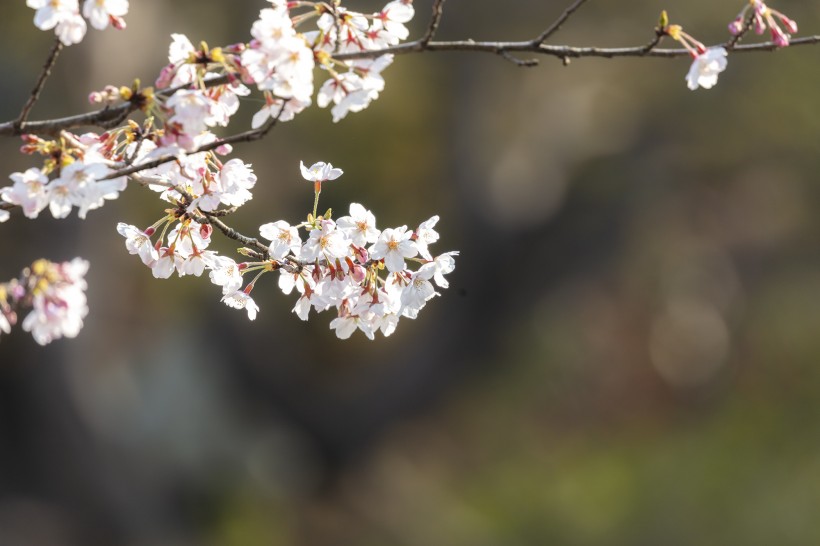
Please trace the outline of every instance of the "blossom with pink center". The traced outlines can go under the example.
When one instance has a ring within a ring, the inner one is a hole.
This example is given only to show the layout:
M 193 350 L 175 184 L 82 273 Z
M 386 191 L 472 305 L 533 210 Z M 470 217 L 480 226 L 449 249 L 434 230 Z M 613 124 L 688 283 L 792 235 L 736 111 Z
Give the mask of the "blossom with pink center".
M 237 309 L 246 309 L 249 320 L 255 320 L 256 317 L 259 310 L 259 307 L 250 295 L 244 291 L 240 290 L 236 290 L 223 296 L 221 301 L 230 307 Z
M 117 21 L 118 26 L 120 24 L 119 20 L 127 14 L 129 7 L 129 0 L 85 0 L 83 7 L 83 16 L 88 19 L 92 27 L 99 30 L 105 30 L 112 21 Z
M 277 260 L 283 260 L 290 252 L 298 257 L 302 242 L 297 229 L 284 221 L 280 220 L 275 222 L 264 224 L 259 229 L 261 236 L 271 241 L 270 250 L 270 257 Z
M 242 284 L 242 275 L 238 264 L 230 258 L 223 256 L 215 256 L 208 265 L 210 269 L 209 275 L 211 282 L 222 287 L 223 294 L 227 294 L 238 290 Z
M 150 267 L 155 263 L 159 256 L 157 251 L 150 239 L 151 234 L 134 226 L 120 222 L 117 225 L 117 230 L 119 234 L 126 238 L 126 248 L 130 254 L 138 254 L 140 258 L 145 265 Z
M 350 244 L 348 240 L 332 220 L 326 220 L 321 223 L 321 228 L 311 230 L 309 238 L 301 248 L 300 258 L 305 261 L 312 261 L 322 257 L 332 260 L 339 258 L 343 258 L 348 252 Z
M 378 260 L 383 259 L 388 270 L 392 272 L 398 272 L 402 271 L 406 268 L 405 259 L 415 257 L 419 252 L 418 247 L 411 238 L 413 234 L 412 232 L 407 232 L 407 226 L 403 226 L 396 228 L 388 228 L 383 230 L 377 242 L 369 249 L 371 258 Z
M 27 6 L 37 10 L 34 19 L 35 26 L 42 30 L 55 29 L 55 33 L 64 45 L 70 45 L 80 42 L 84 37 L 86 30 L 86 23 L 80 14 L 78 0 L 27 0 Z
M 8 203 L 14 204 L 21 207 L 25 216 L 32 219 L 37 217 L 42 210 L 49 204 L 50 193 L 47 187 L 48 179 L 39 168 L 30 168 L 23 173 L 16 172 L 9 175 L 14 183 L 11 187 L 0 188 L 0 198 Z
M 727 51 L 722 47 L 717 47 L 708 49 L 695 57 L 686 78 L 687 84 L 690 90 L 694 90 L 700 87 L 707 89 L 711 88 L 717 83 L 719 74 L 724 71 L 727 65 Z
M 61 337 L 76 338 L 83 325 L 83 319 L 88 313 L 87 301 L 85 293 L 87 284 L 84 278 L 89 266 L 88 262 L 76 257 L 73 261 L 60 264 L 56 264 L 40 260 L 31 267 L 34 274 L 42 278 L 32 299 L 32 310 L 23 321 L 22 328 L 30 332 L 37 343 L 44 345 Z
M 300 168 L 302 176 L 305 180 L 320 183 L 325 181 L 334 180 L 340 177 L 343 173 L 342 169 L 334 168 L 330 163 L 320 162 L 315 163 L 308 168 L 300 160 Z
M 350 215 L 341 217 L 336 220 L 337 227 L 349 238 L 354 245 L 362 247 L 369 243 L 376 243 L 381 232 L 375 227 L 376 223 L 375 217 L 372 212 L 364 208 L 361 204 L 355 203 L 351 203 L 349 209 Z

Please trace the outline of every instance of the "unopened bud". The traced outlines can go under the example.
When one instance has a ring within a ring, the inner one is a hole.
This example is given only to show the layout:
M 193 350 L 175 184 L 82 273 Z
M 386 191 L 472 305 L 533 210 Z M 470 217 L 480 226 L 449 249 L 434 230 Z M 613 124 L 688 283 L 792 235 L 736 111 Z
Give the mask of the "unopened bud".
M 777 27 L 772 26 L 770 29 L 771 33 L 772 40 L 777 47 L 785 47 L 789 45 L 789 36 L 783 32 Z
M 109 20 L 111 24 L 115 29 L 120 30 L 124 30 L 126 27 L 126 23 L 123 18 L 119 16 L 109 15 Z
M 793 20 L 781 14 L 780 19 L 782 23 L 786 28 L 789 33 L 796 33 L 798 30 L 797 23 Z

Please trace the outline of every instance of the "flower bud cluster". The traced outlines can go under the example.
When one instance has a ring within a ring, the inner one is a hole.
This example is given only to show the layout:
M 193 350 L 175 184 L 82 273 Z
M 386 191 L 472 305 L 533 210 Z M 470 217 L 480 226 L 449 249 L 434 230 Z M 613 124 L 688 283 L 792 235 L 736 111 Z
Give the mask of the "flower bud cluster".
M 85 292 L 87 285 L 84 278 L 89 266 L 88 262 L 77 257 L 70 262 L 55 263 L 40 259 L 24 270 L 19 279 L 0 284 L 0 330 L 7 335 L 18 320 L 18 312 L 27 309 L 32 309 L 23 320 L 22 328 L 31 333 L 37 343 L 44 345 L 62 337 L 75 338 L 83 326 L 83 320 L 88 312 L 87 302 Z
M 57 36 L 64 45 L 72 45 L 81 42 L 87 31 L 86 19 L 95 29 L 104 30 L 110 25 L 118 29 L 124 29 L 126 25 L 123 17 L 127 14 L 129 7 L 129 0 L 85 0 L 81 16 L 78 0 L 27 0 L 27 6 L 36 10 L 34 21 L 35 26 L 42 30 L 49 30 L 54 29 Z
M 792 34 L 798 31 L 797 23 L 781 12 L 770 8 L 761 0 L 751 0 L 744 7 L 738 15 L 728 26 L 729 32 L 736 36 L 742 33 L 745 27 L 747 12 L 752 9 L 751 22 L 756 34 L 762 35 L 768 27 L 772 41 L 779 47 L 785 47 L 789 45 Z M 785 33 L 780 24 L 785 28 Z

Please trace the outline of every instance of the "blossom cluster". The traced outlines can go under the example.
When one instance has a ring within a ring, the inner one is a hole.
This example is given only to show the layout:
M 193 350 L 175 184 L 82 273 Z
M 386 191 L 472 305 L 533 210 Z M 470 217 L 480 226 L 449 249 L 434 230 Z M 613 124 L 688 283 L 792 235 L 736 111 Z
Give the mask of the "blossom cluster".
M 7 335 L 18 320 L 18 312 L 24 309 L 31 309 L 22 322 L 23 329 L 31 333 L 37 343 L 44 345 L 62 337 L 72 338 L 77 336 L 83 325 L 83 320 L 88 312 L 85 291 L 87 287 L 85 276 L 89 266 L 88 262 L 78 257 L 69 262 L 55 263 L 40 259 L 23 271 L 20 278 L 0 285 L 0 330 Z
M 313 73 L 317 65 L 331 76 L 320 88 L 316 101 L 322 108 L 334 103 L 332 113 L 335 121 L 366 107 L 385 88 L 381 73 L 393 60 L 387 54 L 373 60 L 337 61 L 331 56 L 337 52 L 362 51 L 396 44 L 409 34 L 404 24 L 414 16 L 412 0 L 392 0 L 381 11 L 367 15 L 324 3 L 271 1 L 251 27 L 251 41 L 219 48 L 195 47 L 187 37 L 174 33 L 169 50 L 169 63 L 161 72 L 155 85 L 165 91 L 155 94 L 153 88 L 118 88 L 110 85 L 89 95 L 90 102 L 97 104 L 125 100 L 149 114 L 143 127 L 132 121 L 100 135 L 92 133 L 76 135 L 64 130 L 56 140 L 45 140 L 33 135 L 24 135 L 23 153 L 43 155 L 44 165 L 11 174 L 12 185 L 0 189 L 0 201 L 21 207 L 26 218 L 35 218 L 47 207 L 55 218 L 65 218 L 75 206 L 81 218 L 124 190 L 128 179 L 116 175 L 116 169 L 157 161 L 172 163 L 175 170 L 162 180 L 166 187 L 186 186 L 200 198 L 194 205 L 210 211 L 219 203 L 238 207 L 249 198 L 243 162 L 230 160 L 224 175 L 214 181 L 206 156 L 194 152 L 219 140 L 211 128 L 228 125 L 240 106 L 240 98 L 252 93 L 244 83 L 255 85 L 265 98 L 264 106 L 253 116 L 252 127 L 258 129 L 273 119 L 286 122 L 312 103 Z M 85 25 L 77 0 L 26 0 L 29 6 L 36 9 L 35 24 L 41 28 L 57 28 L 60 35 Z M 120 27 L 128 6 L 127 0 L 86 0 L 82 14 L 98 29 L 111 23 Z M 299 34 L 296 25 L 314 18 L 318 29 Z M 291 14 L 293 6 L 311 8 L 306 13 Z M 8 212 L 0 207 L 0 223 L 8 218 Z M 219 146 L 217 152 L 229 153 L 230 146 Z M 203 83 L 225 77 L 222 84 Z
M 363 110 L 378 97 L 385 84 L 382 73 L 392 62 L 394 56 L 387 54 L 371 59 L 341 61 L 333 58 L 338 54 L 374 50 L 397 44 L 410 34 L 405 24 L 415 15 L 411 0 L 392 0 L 377 13 L 366 14 L 352 11 L 335 4 L 273 0 L 269 8 L 262 9 L 251 28 L 250 42 L 212 48 L 203 42 L 198 48 L 184 35 L 174 34 L 169 48 L 168 65 L 163 68 L 155 84 L 158 89 L 185 87 L 176 91 L 158 106 L 159 118 L 167 120 L 166 131 L 169 139 L 175 135 L 182 146 L 191 151 L 196 142 L 207 141 L 210 127 L 227 124 L 238 103 L 237 97 L 251 93 L 245 84 L 254 86 L 263 96 L 264 104 L 252 117 L 252 128 L 257 129 L 274 120 L 289 121 L 313 103 L 314 73 L 318 67 L 329 76 L 320 86 L 316 98 L 317 106 L 324 108 L 330 106 L 334 122 L 341 120 L 349 113 Z M 206 82 L 226 76 L 232 85 L 221 85 L 216 92 Z M 313 19 L 317 28 L 300 32 L 298 27 Z M 303 8 L 310 9 L 299 13 L 292 12 Z
M 662 24 L 663 32 L 683 45 L 694 60 L 685 78 L 689 89 L 694 90 L 699 88 L 710 89 L 717 83 L 719 74 L 726 69 L 728 52 L 726 48 L 722 46 L 707 48 L 704 44 L 685 32 L 680 25 L 667 25 L 666 12 L 662 12 Z M 750 24 L 758 35 L 763 34 L 766 28 L 770 29 L 772 41 L 776 47 L 787 47 L 790 42 L 790 35 L 782 30 L 778 21 L 791 33 L 797 32 L 796 22 L 777 10 L 770 9 L 762 0 L 750 0 L 728 27 L 729 31 L 737 40 L 748 28 Z M 747 13 L 750 9 L 752 13 L 747 17 Z
M 253 244 L 242 253 L 255 259 L 239 263 L 208 248 L 211 241 L 213 216 L 204 212 L 202 199 L 201 188 L 169 189 L 163 197 L 177 205 L 167 215 L 145 230 L 123 223 L 118 224 L 117 230 L 124 237 L 127 251 L 138 256 L 156 278 L 169 278 L 172 274 L 201 276 L 207 269 L 211 281 L 222 288 L 222 301 L 231 307 L 245 310 L 252 321 L 260 309 L 250 294 L 259 278 L 266 273 L 279 272 L 279 288 L 286 294 L 296 291 L 299 296 L 293 310 L 303 320 L 307 320 L 311 309 L 319 312 L 335 308 L 337 315 L 330 324 L 339 338 L 346 339 L 358 328 L 371 340 L 378 330 L 386 337 L 394 331 L 401 317 L 414 319 L 429 300 L 438 294 L 433 286 L 448 288 L 446 275 L 454 270 L 456 251 L 433 256 L 429 247 L 440 238 L 434 228 L 439 219 L 436 215 L 410 231 L 406 226 L 378 230 L 374 214 L 358 203 L 351 204 L 348 215 L 333 220 L 329 212 L 317 217 L 316 208 L 322 183 L 340 177 L 343 171 L 321 162 L 308 167 L 301 165 L 302 176 L 314 184 L 314 212 L 297 226 L 280 219 L 260 226 L 259 233 L 270 245 Z M 241 178 L 247 186 L 252 177 L 248 170 L 236 165 Z M 226 163 L 220 171 L 210 175 L 212 180 L 222 180 L 228 167 Z M 246 285 L 242 277 L 256 273 Z M 420 265 L 413 271 L 408 262 Z
M 36 10 L 34 21 L 35 26 L 42 30 L 55 30 L 55 34 L 64 45 L 72 45 L 81 42 L 87 31 L 87 20 L 94 29 L 105 30 L 109 25 L 121 30 L 126 27 L 123 17 L 127 14 L 129 7 L 129 0 L 85 0 L 81 14 L 78 0 L 26 0 L 27 6 Z
M 26 153 L 39 153 L 47 157 L 44 167 L 32 167 L 23 172 L 15 172 L 10 175 L 13 185 L 0 188 L 0 200 L 20 207 L 27 218 L 36 218 L 47 207 L 54 218 L 66 218 L 76 206 L 79 218 L 85 218 L 88 211 L 102 206 L 106 200 L 114 199 L 126 188 L 127 178 L 121 177 L 105 178 L 114 172 L 107 164 L 110 151 L 105 149 L 108 145 L 108 141 L 93 133 L 78 136 L 65 132 L 60 144 L 54 141 L 46 141 L 30 135 L 24 139 L 28 142 L 23 148 Z M 49 180 L 48 174 L 57 170 L 59 175 Z
M 735 36 L 741 34 L 745 28 L 747 12 L 752 9 L 751 22 L 756 34 L 762 35 L 768 27 L 772 41 L 779 47 L 787 47 L 790 42 L 791 34 L 796 33 L 798 29 L 795 21 L 781 12 L 768 7 L 762 0 L 751 0 L 744 7 L 738 15 L 728 26 L 730 33 Z M 785 26 L 786 32 L 779 25 Z

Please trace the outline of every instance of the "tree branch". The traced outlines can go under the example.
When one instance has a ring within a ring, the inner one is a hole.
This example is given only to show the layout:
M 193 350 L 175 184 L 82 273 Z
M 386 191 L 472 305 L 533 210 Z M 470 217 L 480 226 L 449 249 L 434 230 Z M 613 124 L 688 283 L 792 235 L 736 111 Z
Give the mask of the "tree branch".
M 27 119 L 30 112 L 39 98 L 40 94 L 63 47 L 63 43 L 57 38 L 48 56 L 35 85 L 28 99 L 22 109 L 18 117 L 12 124 L 15 129 L 19 131 Z
M 567 7 L 560 17 L 541 34 L 532 41 L 533 45 L 541 45 L 550 37 L 561 28 L 561 27 L 586 0 L 576 0 L 568 7 Z
M 560 58 L 573 58 L 590 57 L 605 58 L 650 56 L 667 58 L 689 56 L 689 51 L 683 48 L 672 48 L 656 49 L 647 45 L 627 47 L 606 48 L 596 47 L 555 46 L 543 44 L 535 44 L 531 41 L 494 42 L 488 41 L 480 42 L 472 40 L 428 42 L 425 46 L 420 39 L 387 48 L 341 54 L 333 57 L 338 60 L 348 60 L 370 58 L 375 58 L 385 54 L 408 54 L 426 51 L 481 52 L 499 55 L 504 52 L 528 52 Z M 734 46 L 732 52 L 749 52 L 772 51 L 783 48 L 771 41 L 760 43 Z M 790 40 L 790 47 L 820 43 L 820 35 L 813 35 Z M 652 44 L 658 43 L 653 40 Z
M 213 150 L 223 145 L 241 142 L 250 142 L 261 139 L 276 125 L 288 101 L 283 101 L 282 105 L 279 110 L 276 116 L 263 126 L 261 128 L 243 132 L 213 141 L 202 145 L 186 153 L 193 154 Z M 132 175 L 139 172 L 155 168 L 161 165 L 178 160 L 177 156 L 169 155 L 147 162 L 129 166 L 118 170 L 100 179 L 100 181 L 112 179 Z
M 734 50 L 739 42 L 752 27 L 753 25 L 755 14 L 751 13 L 747 18 L 743 27 L 741 31 L 735 35 L 729 40 L 724 44 L 724 48 L 728 51 Z
M 443 5 L 445 0 L 435 0 L 432 9 L 432 17 L 427 31 L 420 41 L 425 46 L 432 40 L 439 26 L 443 13 Z
M 18 120 L 0 123 L 0 136 L 19 136 L 25 134 L 32 134 L 54 136 L 58 135 L 60 131 L 82 127 L 98 127 L 104 129 L 115 127 L 125 121 L 129 114 L 139 109 L 139 105 L 133 102 L 125 102 L 116 106 L 107 106 L 101 109 L 87 113 L 49 120 L 26 122 L 17 125 Z M 210 78 L 203 82 L 206 87 L 213 87 L 231 82 L 231 77 L 227 75 Z M 162 90 L 157 93 L 158 97 L 169 97 L 178 90 L 190 88 L 192 84 L 186 84 Z

